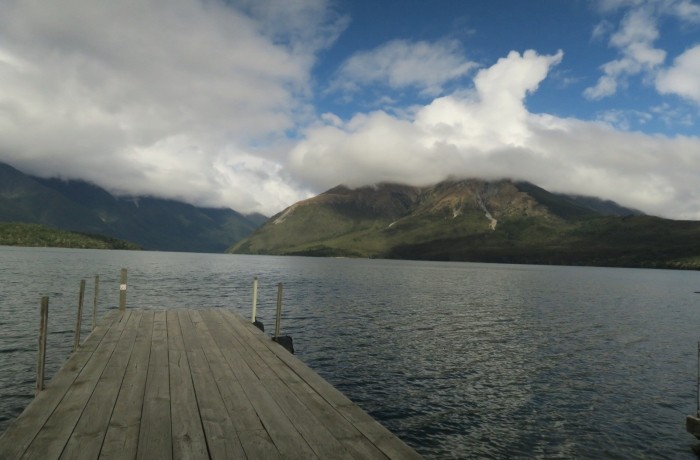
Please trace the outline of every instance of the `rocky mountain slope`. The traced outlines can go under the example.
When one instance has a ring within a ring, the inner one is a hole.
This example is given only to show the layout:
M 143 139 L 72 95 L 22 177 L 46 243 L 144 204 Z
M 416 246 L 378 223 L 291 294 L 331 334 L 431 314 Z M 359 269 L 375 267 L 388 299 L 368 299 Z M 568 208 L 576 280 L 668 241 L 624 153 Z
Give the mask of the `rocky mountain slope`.
M 29 176 L 6 164 L 0 163 L 0 222 L 17 222 L 41 224 L 57 229 L 103 235 L 133 242 L 146 249 L 156 250 L 196 252 L 222 252 L 233 243 L 248 235 L 260 225 L 261 216 L 255 215 L 249 218 L 231 209 L 203 208 L 177 201 L 148 197 L 115 197 L 100 187 L 81 181 L 64 181 L 57 179 L 45 179 Z
M 443 182 L 427 188 L 387 184 L 355 189 L 339 186 L 308 200 L 297 203 L 272 218 L 252 234 L 229 249 L 233 253 L 398 258 L 410 259 L 477 261 L 517 263 L 690 268 L 700 267 L 700 222 L 676 221 L 647 216 L 637 211 L 601 199 L 553 194 L 532 184 L 508 181 L 459 180 Z

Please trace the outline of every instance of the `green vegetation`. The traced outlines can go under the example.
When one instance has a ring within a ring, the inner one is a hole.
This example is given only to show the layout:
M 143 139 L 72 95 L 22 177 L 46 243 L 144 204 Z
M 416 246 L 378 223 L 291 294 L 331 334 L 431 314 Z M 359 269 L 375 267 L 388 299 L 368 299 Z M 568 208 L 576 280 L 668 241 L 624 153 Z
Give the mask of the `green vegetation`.
M 0 222 L 0 245 L 7 246 L 75 248 L 88 249 L 114 249 L 141 250 L 139 246 L 132 243 L 100 235 L 95 235 L 59 230 L 37 224 L 10 222 Z
M 116 197 L 100 187 L 81 181 L 64 181 L 57 179 L 47 179 L 30 176 L 0 162 L 0 221 L 36 223 L 53 228 L 99 235 L 107 234 L 123 240 L 132 241 L 146 249 L 173 251 L 212 252 L 220 253 L 233 243 L 249 235 L 260 223 L 261 215 L 244 216 L 231 209 L 198 207 L 181 202 L 151 197 Z
M 503 181 L 492 183 L 477 181 L 459 181 L 422 189 L 418 192 L 387 185 L 377 188 L 332 191 L 296 205 L 272 219 L 247 238 L 228 250 L 235 253 L 358 257 L 538 264 L 700 269 L 700 222 L 676 221 L 643 215 L 610 202 L 592 199 L 573 198 L 550 193 L 533 185 Z M 494 229 L 486 215 L 486 210 L 498 221 Z

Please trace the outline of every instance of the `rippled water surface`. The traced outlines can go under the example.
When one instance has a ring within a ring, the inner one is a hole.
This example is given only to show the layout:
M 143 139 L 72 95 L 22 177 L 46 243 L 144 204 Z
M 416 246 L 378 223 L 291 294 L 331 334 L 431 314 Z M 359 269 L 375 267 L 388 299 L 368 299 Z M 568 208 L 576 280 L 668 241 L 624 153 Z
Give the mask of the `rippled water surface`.
M 47 375 L 51 377 L 70 354 L 80 279 L 87 279 L 84 334 L 89 334 L 94 275 L 100 275 L 99 313 L 117 305 L 120 267 L 129 267 L 128 306 L 141 308 L 228 307 L 248 317 L 253 276 L 260 278 L 259 317 L 270 330 L 273 326 L 277 282 L 284 283 L 283 333 L 294 336 L 296 355 L 427 458 L 491 458 L 514 457 L 565 458 L 694 458 L 695 440 L 684 430 L 684 415 L 695 412 L 696 355 L 700 324 L 700 274 L 675 271 L 366 260 L 53 249 L 0 248 L 0 431 L 5 428 L 33 397 L 40 296 L 50 296 L 50 309 Z

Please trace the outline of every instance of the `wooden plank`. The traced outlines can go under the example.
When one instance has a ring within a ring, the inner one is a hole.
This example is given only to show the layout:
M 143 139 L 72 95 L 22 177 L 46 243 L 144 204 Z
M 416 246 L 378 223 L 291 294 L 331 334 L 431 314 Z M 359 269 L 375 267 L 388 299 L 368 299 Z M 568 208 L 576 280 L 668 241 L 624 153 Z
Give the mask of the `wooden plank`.
M 143 402 L 149 364 L 153 327 L 154 311 L 143 311 L 141 320 L 133 348 L 119 394 L 109 424 L 100 455 L 100 459 L 128 458 L 132 459 L 136 457 L 138 443 Z
M 118 314 L 117 310 L 111 310 L 100 324 L 88 337 L 78 353 L 73 353 L 55 376 L 25 409 L 21 415 L 7 428 L 0 438 L 0 458 L 20 458 L 46 421 L 53 412 L 65 395 L 92 355 L 92 351 L 100 344 Z
M 85 366 L 70 387 L 63 398 L 27 449 L 22 458 L 53 459 L 59 458 L 77 422 L 95 388 L 100 377 L 117 344 L 131 313 L 127 311 L 119 320 L 114 322 L 105 335 L 99 346 L 93 352 Z
M 213 331 L 207 328 L 199 312 L 191 311 L 190 317 L 195 329 L 196 334 L 203 349 L 213 375 L 223 399 L 225 405 L 237 432 L 242 431 L 255 431 L 264 429 L 252 404 L 245 394 L 238 379 L 227 363 L 212 336 Z M 248 368 L 244 362 L 240 361 L 240 366 Z M 246 375 L 251 375 L 255 378 L 251 371 Z
M 244 392 L 253 405 L 260 420 L 283 458 L 296 458 L 301 459 L 318 457 L 305 440 L 297 430 L 293 421 L 291 421 L 278 405 L 260 380 L 250 379 L 244 379 L 239 381 Z M 205 311 L 204 321 L 207 327 L 220 330 L 212 335 L 229 366 L 236 366 L 240 361 L 241 345 L 233 339 L 234 332 L 232 328 L 225 329 L 219 318 Z M 221 333 L 226 331 L 226 337 Z
M 40 308 L 39 348 L 37 359 L 37 375 L 35 389 L 35 393 L 37 393 L 44 389 L 46 348 L 47 340 L 48 319 L 49 305 L 49 297 L 42 297 Z
M 179 311 L 178 314 L 185 348 L 190 365 L 191 373 L 210 456 L 213 459 L 246 458 L 242 445 L 227 411 L 221 394 L 212 373 L 198 337 L 194 332 L 194 326 L 187 311 Z
M 255 352 L 250 348 L 250 344 L 240 338 L 236 332 L 234 324 L 222 320 L 218 310 L 210 310 L 207 312 L 212 314 L 220 326 L 216 328 L 219 332 L 224 331 L 224 335 L 230 346 L 237 350 L 237 355 L 254 374 L 253 376 L 247 376 L 254 380 L 264 380 L 274 378 L 274 374 L 267 364 L 258 358 Z
M 282 458 L 274 443 L 265 429 L 261 429 L 259 430 L 247 430 L 238 432 L 239 438 L 248 459 L 268 459 L 272 460 Z
M 258 458 L 271 459 L 280 458 L 279 453 L 272 440 L 260 421 L 253 405 L 245 394 L 241 385 L 226 361 L 212 336 L 212 331 L 207 328 L 199 311 L 190 311 L 190 317 L 195 328 L 195 333 L 199 339 L 229 416 L 238 435 L 246 455 L 250 458 Z M 241 360 L 239 365 L 247 367 L 245 363 Z M 248 375 L 254 375 L 251 370 Z M 205 310 L 202 314 L 207 315 Z
M 155 311 L 154 317 L 150 356 L 144 397 L 137 452 L 137 458 L 146 460 L 160 458 L 172 458 L 171 420 L 168 359 L 168 349 L 166 315 L 164 311 Z
M 233 338 L 231 328 L 219 320 L 218 317 L 212 317 L 211 311 L 207 310 L 202 310 L 200 318 L 207 324 L 198 326 L 208 330 L 207 336 L 211 339 L 210 345 L 216 344 L 216 346 L 210 346 L 211 351 L 217 348 L 230 351 L 225 359 L 232 373 L 238 382 L 250 380 L 258 382 L 258 377 L 254 371 L 246 362 L 241 355 L 241 345 Z
M 103 318 L 99 323 L 96 329 L 90 333 L 80 347 L 80 351 L 94 351 L 100 343 L 108 329 L 117 321 L 121 321 L 124 314 L 116 309 L 110 309 L 105 314 Z
M 320 458 L 326 458 L 349 459 L 353 458 L 345 449 L 341 444 L 327 429 L 290 390 L 281 380 L 271 380 L 265 384 L 268 390 L 278 405 L 282 410 L 294 423 L 296 430 L 299 431 L 309 445 Z
M 419 454 L 356 405 L 302 362 L 273 341 L 269 339 L 250 324 L 244 321 L 238 323 L 243 324 L 249 332 L 248 338 L 258 337 L 258 341 L 264 345 L 271 351 L 333 407 L 360 432 L 390 458 L 422 458 Z M 235 318 L 234 313 L 226 312 L 225 316 L 229 322 L 233 321 L 231 317 Z
M 171 403 L 173 454 L 173 459 L 199 459 L 208 457 L 207 447 L 192 379 L 190 367 L 186 353 L 177 312 L 170 309 L 167 314 Z
M 111 356 L 72 434 L 61 456 L 64 459 L 94 459 L 98 457 L 108 425 L 124 376 L 142 315 L 140 311 L 132 311 L 114 351 Z
M 328 434 L 338 440 L 345 450 L 355 458 L 367 459 L 372 458 L 378 460 L 387 457 L 356 428 L 293 371 L 262 342 L 268 341 L 271 347 L 282 348 L 257 330 L 249 329 L 244 325 L 245 321 L 231 314 L 224 314 L 223 320 L 229 322 L 236 332 L 239 338 L 249 344 L 275 373 L 280 382 L 284 382 L 288 391 L 292 393 L 298 403 L 303 405 L 304 409 L 298 408 L 314 416 L 306 422 L 324 427 Z M 295 417 L 299 429 L 299 417 Z
M 10 439 L 19 443 L 11 449 L 2 450 L 8 431 L 0 439 L 0 458 L 97 458 L 252 458 L 421 458 L 418 454 L 286 350 L 244 320 L 228 311 L 211 309 L 196 311 L 129 311 L 118 317 L 111 327 L 99 326 L 54 380 L 59 384 L 52 392 L 53 380 L 25 411 L 31 418 L 31 423 L 16 421 L 23 430 Z M 32 408 L 44 393 L 48 394 L 48 412 Z

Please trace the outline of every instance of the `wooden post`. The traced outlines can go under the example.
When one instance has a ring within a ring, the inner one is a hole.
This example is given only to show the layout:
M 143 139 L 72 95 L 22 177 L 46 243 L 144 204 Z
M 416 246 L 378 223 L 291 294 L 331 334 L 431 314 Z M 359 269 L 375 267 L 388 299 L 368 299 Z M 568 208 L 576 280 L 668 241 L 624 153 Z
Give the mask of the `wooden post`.
M 127 271 L 126 267 L 121 269 L 120 286 L 120 291 L 119 308 L 121 312 L 125 311 L 126 305 L 126 301 L 127 279 Z
M 698 343 L 698 348 L 697 371 L 696 394 L 696 416 L 700 418 L 700 340 Z
M 251 322 L 254 323 L 256 322 L 257 299 L 258 291 L 258 277 L 254 277 L 253 283 L 252 304 L 252 315 Z
M 277 303 L 276 312 L 275 333 L 275 337 L 279 336 L 280 334 L 281 313 L 282 307 L 282 302 L 283 284 L 279 282 L 278 286 Z
M 44 373 L 46 352 L 47 330 L 48 317 L 49 297 L 42 297 L 41 301 L 40 310 L 39 346 L 37 361 L 37 374 L 35 391 L 38 393 L 44 389 Z
M 95 275 L 94 294 L 93 308 L 92 317 L 92 330 L 93 332 L 96 326 L 96 318 L 98 301 L 99 291 L 99 275 Z
M 80 344 L 80 337 L 82 321 L 83 310 L 85 287 L 85 280 L 81 280 L 78 307 L 78 311 L 77 315 L 75 335 L 74 342 L 73 351 L 75 351 L 79 348 Z

